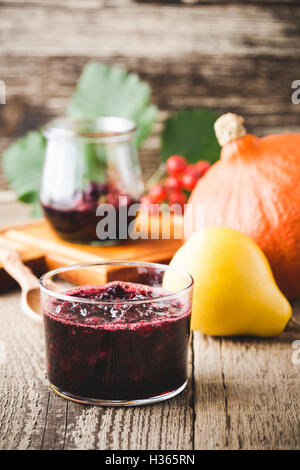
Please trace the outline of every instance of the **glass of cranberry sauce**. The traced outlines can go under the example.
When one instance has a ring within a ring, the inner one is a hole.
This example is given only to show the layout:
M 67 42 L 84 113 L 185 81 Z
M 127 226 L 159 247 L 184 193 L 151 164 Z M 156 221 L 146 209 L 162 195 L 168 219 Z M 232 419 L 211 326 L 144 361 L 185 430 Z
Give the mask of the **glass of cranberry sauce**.
M 185 388 L 187 381 L 187 362 L 193 281 L 190 275 L 182 271 L 163 265 L 139 262 L 120 262 L 116 262 L 70 266 L 51 271 L 41 278 L 41 293 L 45 334 L 48 378 L 52 389 L 63 397 L 79 402 L 103 405 L 135 405 L 151 403 L 173 397 Z M 168 278 L 168 290 L 164 287 Z
M 103 117 L 96 119 L 76 120 L 64 118 L 57 120 L 44 128 L 44 134 L 47 138 L 47 142 L 40 193 L 40 201 L 43 208 L 44 214 L 50 225 L 61 238 L 70 242 L 90 244 L 115 244 L 127 239 L 133 226 L 140 197 L 143 191 L 143 185 L 137 151 L 135 143 L 136 131 L 135 124 L 127 119 L 113 117 Z

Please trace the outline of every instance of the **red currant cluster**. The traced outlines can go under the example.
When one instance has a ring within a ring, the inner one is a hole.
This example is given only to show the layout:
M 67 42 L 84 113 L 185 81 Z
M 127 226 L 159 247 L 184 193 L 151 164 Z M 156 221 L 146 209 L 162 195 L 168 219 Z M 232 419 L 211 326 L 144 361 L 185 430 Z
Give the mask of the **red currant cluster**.
M 142 197 L 141 203 L 148 213 L 155 213 L 158 204 L 167 203 L 171 206 L 176 205 L 181 208 L 182 211 L 189 195 L 196 185 L 198 181 L 206 172 L 211 167 L 210 163 L 204 160 L 199 161 L 195 164 L 188 164 L 185 158 L 180 155 L 174 155 L 169 157 L 166 163 L 166 171 L 168 175 L 162 183 L 157 183 L 151 187 L 148 194 Z

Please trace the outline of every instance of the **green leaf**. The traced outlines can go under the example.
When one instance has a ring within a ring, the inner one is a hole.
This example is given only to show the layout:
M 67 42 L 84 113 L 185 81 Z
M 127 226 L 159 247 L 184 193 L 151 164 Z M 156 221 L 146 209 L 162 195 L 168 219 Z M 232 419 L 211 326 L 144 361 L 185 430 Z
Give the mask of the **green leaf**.
M 32 209 L 31 213 L 32 217 L 39 218 L 43 217 L 43 210 L 41 205 L 39 201 L 40 200 L 36 200 L 32 205 Z
M 190 110 L 181 110 L 171 116 L 166 120 L 162 134 L 161 143 L 161 152 L 162 160 L 166 161 L 169 156 L 176 154 L 183 155 L 191 164 L 200 160 L 207 160 L 212 163 L 219 159 L 220 151 L 220 147 L 215 136 L 213 124 L 219 116 L 215 112 L 207 109 L 194 109 Z
M 79 146 L 84 164 L 84 175 L 87 181 L 104 182 L 106 177 L 106 160 L 105 153 L 102 147 L 98 146 L 93 143 L 86 142 L 82 142 Z
M 140 80 L 137 74 L 128 72 L 118 67 L 112 67 L 107 65 L 94 62 L 90 62 L 84 68 L 74 93 L 71 98 L 68 110 L 68 114 L 72 117 L 79 119 L 83 119 L 94 118 L 104 116 L 113 116 L 126 118 L 134 121 L 138 129 L 137 142 L 138 147 L 147 138 L 151 131 L 155 120 L 157 111 L 156 107 L 150 104 L 151 91 L 148 84 Z
M 45 140 L 40 131 L 31 131 L 25 136 L 19 139 L 6 150 L 3 154 L 3 167 L 4 173 L 13 190 L 15 191 L 19 200 L 28 203 L 32 203 L 38 200 L 39 196 L 38 197 L 45 150 Z

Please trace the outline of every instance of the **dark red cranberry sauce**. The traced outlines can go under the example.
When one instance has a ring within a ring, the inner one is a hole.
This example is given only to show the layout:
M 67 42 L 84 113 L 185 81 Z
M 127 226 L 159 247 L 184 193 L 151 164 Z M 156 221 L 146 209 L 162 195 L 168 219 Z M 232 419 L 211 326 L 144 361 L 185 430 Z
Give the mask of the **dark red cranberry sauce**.
M 84 191 L 74 195 L 74 199 L 69 208 L 65 208 L 51 202 L 41 201 L 45 216 L 55 231 L 64 239 L 68 241 L 81 242 L 99 241 L 96 232 L 96 227 L 98 223 L 103 217 L 95 215 L 98 205 L 103 204 L 110 204 L 116 215 L 116 239 L 119 239 L 119 232 L 128 232 L 129 225 L 136 218 L 133 216 L 119 217 L 120 210 L 128 214 L 128 209 L 133 205 L 139 202 L 129 195 L 121 193 L 114 187 L 111 184 L 90 182 Z M 103 233 L 103 241 L 110 241 L 110 234 Z M 119 223 L 120 219 L 125 220 L 126 226 L 121 228 Z M 121 206 L 119 196 L 123 196 Z
M 44 321 L 46 337 L 48 376 L 51 383 L 63 392 L 76 397 L 110 400 L 125 400 L 144 399 L 174 391 L 186 382 L 187 376 L 187 358 L 190 327 L 190 306 L 177 300 L 150 301 L 169 294 L 161 288 L 154 288 L 138 284 L 115 281 L 100 287 L 89 286 L 69 291 L 65 294 L 104 303 L 86 303 L 50 300 L 44 308 Z

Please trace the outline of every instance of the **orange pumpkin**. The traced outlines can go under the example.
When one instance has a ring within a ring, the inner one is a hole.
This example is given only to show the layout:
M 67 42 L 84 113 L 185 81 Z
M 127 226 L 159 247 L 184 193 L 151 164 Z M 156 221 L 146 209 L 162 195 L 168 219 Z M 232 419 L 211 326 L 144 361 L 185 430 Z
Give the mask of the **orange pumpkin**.
M 227 226 L 238 230 L 252 237 L 262 249 L 269 260 L 276 280 L 284 294 L 290 298 L 300 297 L 300 134 L 271 135 L 261 138 L 247 134 L 243 126 L 243 119 L 230 113 L 218 119 L 215 125 L 216 134 L 222 147 L 221 157 L 198 183 L 189 200 L 185 213 L 185 237 L 204 226 Z M 198 219 L 194 217 L 196 204 L 203 204 L 203 217 Z

